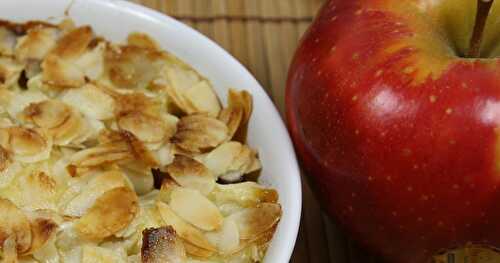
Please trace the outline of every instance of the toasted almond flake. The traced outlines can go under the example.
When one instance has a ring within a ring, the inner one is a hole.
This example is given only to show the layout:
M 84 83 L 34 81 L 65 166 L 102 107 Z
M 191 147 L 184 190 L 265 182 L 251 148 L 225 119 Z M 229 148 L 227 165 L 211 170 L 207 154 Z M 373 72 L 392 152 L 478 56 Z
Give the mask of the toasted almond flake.
M 57 228 L 57 224 L 50 219 L 40 218 L 35 218 L 31 223 L 32 242 L 29 250 L 23 253 L 23 255 L 27 255 L 32 254 L 44 246 L 56 233 Z
M 162 202 L 157 202 L 156 205 L 160 215 L 166 225 L 171 225 L 182 239 L 200 248 L 214 252 L 216 251 L 216 248 L 211 244 L 208 241 L 204 236 L 202 232 L 185 221 L 181 218 L 166 204 Z
M 0 218 L 0 244 L 4 244 L 4 243 L 10 236 L 14 237 L 14 241 L 16 245 L 17 252 L 22 253 L 26 251 L 30 248 L 31 244 L 32 236 L 31 231 L 31 227 L 27 217 L 21 210 L 10 201 L 8 199 L 0 198 L 0 211 L 2 211 L 2 215 Z
M 51 137 L 44 134 L 42 130 L 36 129 L 32 129 L 21 127 L 8 127 L 10 128 L 5 128 L 0 131 L 0 143 L 4 148 L 13 153 L 13 159 L 23 162 L 31 163 L 47 159 L 49 157 L 52 146 L 52 141 Z M 5 140 L 5 136 L 7 136 L 7 140 Z
M 237 91 L 233 89 L 230 89 L 228 95 L 228 107 L 220 112 L 219 119 L 223 121 L 228 126 L 231 140 L 234 136 L 234 140 L 243 143 L 246 141 L 247 130 L 248 128 L 248 123 L 253 109 L 252 98 L 250 94 L 246 91 Z
M 184 187 L 195 189 L 204 194 L 204 195 L 208 195 L 213 189 L 215 185 L 215 178 L 209 170 L 201 163 L 187 156 L 177 155 L 172 163 L 166 167 L 166 170 L 171 177 L 179 184 Z
M 187 151 L 197 153 L 211 149 L 217 146 L 229 137 L 227 127 L 223 122 L 205 115 L 190 115 L 180 119 L 178 124 L 177 131 L 172 140 L 179 147 Z
M 0 57 L 0 87 L 8 87 L 16 83 L 23 69 L 24 65 L 21 63 L 11 58 L 7 57 Z
M 201 229 L 207 231 L 217 230 L 222 224 L 223 218 L 218 209 L 213 203 L 199 192 L 199 191 L 191 189 L 178 187 L 173 190 L 171 194 L 170 206 L 175 213 L 188 222 Z
M 191 255 L 197 258 L 203 259 L 207 259 L 213 256 L 216 253 L 213 251 L 201 248 L 188 242 L 185 242 L 184 245 L 187 254 Z
M 48 98 L 46 95 L 39 91 L 34 91 L 30 90 L 20 93 L 16 93 L 6 90 L 0 90 L 0 105 L 4 105 L 5 108 L 11 117 L 15 118 L 28 106 L 33 103 L 38 103 L 47 100 Z
M 265 188 L 258 184 L 253 182 L 246 182 L 242 183 L 223 185 L 218 184 L 214 192 L 215 199 L 218 204 L 231 203 L 236 203 L 241 206 L 246 207 L 250 207 L 258 205 L 260 203 L 277 203 L 278 199 L 278 194 L 276 190 L 272 189 Z
M 166 128 L 162 121 L 159 119 L 149 115 L 147 115 L 139 111 L 133 111 L 119 117 L 118 122 L 119 127 L 130 132 L 136 136 L 140 140 L 147 143 L 151 143 L 160 142 L 164 140 L 167 136 L 166 132 Z
M 23 112 L 26 118 L 30 118 L 34 123 L 40 127 L 48 129 L 54 128 L 59 126 L 63 124 L 71 115 L 71 109 L 65 104 L 59 101 L 55 100 L 47 100 L 40 102 L 36 103 L 32 103 L 25 108 Z
M 13 55 L 13 51 L 17 41 L 16 36 L 13 32 L 8 29 L 4 27 L 0 27 L 0 55 L 5 55 L 10 56 L 8 55 Z
M 62 95 L 62 101 L 78 110 L 88 117 L 99 120 L 106 120 L 114 117 L 114 113 L 116 105 L 115 101 L 112 97 L 102 90 L 92 84 L 87 84 L 80 88 L 68 90 L 65 94 Z
M 13 235 L 5 239 L 3 243 L 3 258 L 2 263 L 18 263 L 18 255 L 17 250 L 18 244 L 16 244 L 16 237 L 17 236 Z
M 186 256 L 183 243 L 178 237 L 174 229 L 170 226 L 164 226 L 166 227 L 144 229 L 143 233 L 141 253 L 141 258 L 143 263 L 180 263 L 185 262 Z
M 138 210 L 138 200 L 134 191 L 127 187 L 120 187 L 108 191 L 98 198 L 92 207 L 87 212 L 84 216 L 77 221 L 75 227 L 80 234 L 87 239 L 92 240 L 101 240 L 114 234 L 128 226 L 135 216 Z
M 156 51 L 135 46 L 123 46 L 112 49 L 108 49 L 105 56 L 106 71 L 111 81 L 116 87 L 130 89 L 137 89 L 146 88 L 150 83 L 158 74 L 162 64 L 161 53 Z
M 59 87 L 79 87 L 85 84 L 85 76 L 83 72 L 75 65 L 68 61 L 62 59 L 50 53 L 44 60 L 41 65 L 43 72 L 42 81 L 47 84 Z
M 227 142 L 222 144 L 209 153 L 202 159 L 204 164 L 218 177 L 232 175 L 239 178 L 243 175 L 260 169 L 260 162 L 257 158 L 256 152 L 255 152 L 247 146 L 237 142 Z
M 230 216 L 231 219 L 237 224 L 239 231 L 241 239 L 252 239 L 256 237 L 270 229 L 280 220 L 281 216 L 281 207 L 279 204 L 271 203 L 262 203 L 254 207 L 246 208 L 241 211 Z
M 82 54 L 79 58 L 74 61 L 74 63 L 83 73 L 87 78 L 94 81 L 100 78 L 104 73 L 104 57 L 105 47 L 106 47 L 105 43 L 99 43 L 96 47 Z
M 93 37 L 93 33 L 90 26 L 84 26 L 73 29 L 61 37 L 57 42 L 56 46 L 50 53 L 62 59 L 74 59 L 78 57 L 84 53 L 87 48 Z
M 240 238 L 239 233 L 238 227 L 234 221 L 230 218 L 225 218 L 222 227 L 218 231 L 214 232 L 209 232 L 205 235 L 217 245 L 218 253 L 223 255 L 231 253 L 239 247 Z
M 101 197 L 105 193 L 115 188 L 126 186 L 126 180 L 123 173 L 117 170 L 113 170 L 105 172 L 96 174 L 89 182 L 85 184 L 85 187 L 75 194 L 70 193 L 75 190 L 69 188 L 67 196 L 71 196 L 74 197 L 68 200 L 61 197 L 63 203 L 61 206 L 63 207 L 62 212 L 64 215 L 71 216 L 83 216 L 89 208 L 93 206 L 97 199 Z
M 19 38 L 16 45 L 15 50 L 15 55 L 17 59 L 22 60 L 42 60 L 56 44 L 57 38 L 57 29 L 48 27 L 35 27 L 29 30 L 28 30 L 27 34 Z
M 56 209 L 57 186 L 55 180 L 45 173 L 32 167 L 29 167 L 22 170 L 17 174 L 15 179 L 2 191 L 5 196 L 9 196 L 9 199 L 18 206 L 28 210 L 47 209 Z
M 128 45 L 134 46 L 147 49 L 155 50 L 159 50 L 159 46 L 157 42 L 148 35 L 143 33 L 137 32 L 133 32 L 128 35 L 127 40 Z
M 185 91 L 184 94 L 185 98 L 189 100 L 196 110 L 197 113 L 205 113 L 213 117 L 217 117 L 221 109 L 221 106 L 216 94 L 212 88 L 206 80 L 202 80 Z

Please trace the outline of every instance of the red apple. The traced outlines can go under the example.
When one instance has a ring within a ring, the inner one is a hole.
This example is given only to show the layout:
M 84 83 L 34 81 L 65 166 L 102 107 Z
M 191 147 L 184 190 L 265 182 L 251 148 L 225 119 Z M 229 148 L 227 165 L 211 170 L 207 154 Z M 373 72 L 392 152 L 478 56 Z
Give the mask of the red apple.
M 390 262 L 403 263 L 428 263 L 437 253 L 470 245 L 483 247 L 500 248 L 500 62 L 500 51 L 500 1 L 496 1 L 490 12 L 491 0 L 333 0 L 326 3 L 302 41 L 290 69 L 287 90 L 287 116 L 292 136 L 304 168 L 315 184 L 326 208 L 354 238 Z

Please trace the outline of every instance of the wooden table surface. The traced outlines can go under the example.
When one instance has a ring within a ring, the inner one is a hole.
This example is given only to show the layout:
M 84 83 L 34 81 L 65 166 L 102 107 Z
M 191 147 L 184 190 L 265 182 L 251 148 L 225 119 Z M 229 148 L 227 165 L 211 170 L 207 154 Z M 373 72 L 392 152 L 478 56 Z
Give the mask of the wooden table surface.
M 130 0 L 175 17 L 185 23 L 198 30 L 218 43 L 232 54 L 253 73 L 274 101 L 282 114 L 284 110 L 284 98 L 285 82 L 289 63 L 300 38 L 305 31 L 324 0 Z M 298 238 L 291 262 L 304 263 L 323 263 L 327 262 L 340 263 L 370 263 L 375 261 L 345 237 L 332 221 L 323 214 L 310 189 L 305 180 L 303 180 L 303 207 L 302 220 Z

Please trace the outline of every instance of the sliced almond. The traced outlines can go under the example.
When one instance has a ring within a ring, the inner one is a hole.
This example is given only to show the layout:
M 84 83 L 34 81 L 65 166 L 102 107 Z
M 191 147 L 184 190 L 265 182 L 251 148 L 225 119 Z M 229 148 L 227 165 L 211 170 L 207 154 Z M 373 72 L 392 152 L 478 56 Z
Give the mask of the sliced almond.
M 75 65 L 69 61 L 60 58 L 50 53 L 44 60 L 41 66 L 43 71 L 42 81 L 50 85 L 60 87 L 68 88 L 75 87 L 79 87 L 85 84 L 85 76 L 83 72 Z
M 29 250 L 23 253 L 23 255 L 27 255 L 32 254 L 44 246 L 56 233 L 57 228 L 57 224 L 50 219 L 42 218 L 35 218 L 31 223 L 32 241 L 31 246 Z
M 5 239 L 2 246 L 3 246 L 3 258 L 2 263 L 18 263 L 18 254 L 17 250 L 16 237 L 13 235 Z
M 52 148 L 52 138 L 39 129 L 32 129 L 21 127 L 8 127 L 0 130 L 0 145 L 5 149 L 13 153 L 13 159 L 21 162 L 32 163 L 48 159 Z
M 161 142 L 167 137 L 166 128 L 163 122 L 159 119 L 149 115 L 142 113 L 139 108 L 137 111 L 129 112 L 119 117 L 118 122 L 119 127 L 130 132 L 136 136 L 140 140 L 147 143 L 154 143 Z
M 56 204 L 57 192 L 56 183 L 54 179 L 45 173 L 32 168 L 25 168 L 24 170 L 16 175 L 16 180 L 3 190 L 3 194 L 9 197 L 10 200 L 20 207 L 31 210 L 44 209 L 56 209 Z
M 170 226 L 164 226 L 166 227 L 144 229 L 143 234 L 141 253 L 142 263 L 180 263 L 185 262 L 186 256 L 183 243 L 178 237 L 174 229 Z
M 228 127 L 230 134 L 230 139 L 234 137 L 234 140 L 245 144 L 248 124 L 253 108 L 251 95 L 246 91 L 237 91 L 233 89 L 230 89 L 228 95 L 228 107 L 221 111 L 219 115 L 219 119 L 225 122 Z
M 15 34 L 10 30 L 4 27 L 0 27 L 0 55 L 6 55 L 8 56 L 13 55 L 13 51 L 16 44 L 17 38 Z
M 144 33 L 137 32 L 133 32 L 128 35 L 127 40 L 128 45 L 134 46 L 147 49 L 155 50 L 159 50 L 159 46 L 157 42 L 148 35 Z
M 92 30 L 90 26 L 84 26 L 73 29 L 61 37 L 57 42 L 56 46 L 50 53 L 62 59 L 73 59 L 77 58 L 83 54 L 89 45 L 89 44 L 93 38 L 93 34 Z
M 48 27 L 39 26 L 28 30 L 27 34 L 19 38 L 16 45 L 15 50 L 15 55 L 17 59 L 22 60 L 42 60 L 56 44 L 57 38 L 58 30 L 54 28 Z
M 258 184 L 253 182 L 246 182 L 237 184 L 219 185 L 219 183 L 214 191 L 215 200 L 218 204 L 231 203 L 236 203 L 241 206 L 246 207 L 256 206 L 261 203 L 277 203 L 278 199 L 278 194 L 276 190 L 272 189 L 265 188 Z
M 220 103 L 217 96 L 207 80 L 203 80 L 190 87 L 189 89 L 185 90 L 184 94 L 185 98 L 189 100 L 196 110 L 197 113 L 205 113 L 210 116 L 217 117 L 221 109 Z
M 71 216 L 82 216 L 86 213 L 89 208 L 93 206 L 97 199 L 101 197 L 104 193 L 109 191 L 114 188 L 123 187 L 126 185 L 126 180 L 123 173 L 117 170 L 113 170 L 105 172 L 96 174 L 85 186 L 80 192 L 73 196 L 73 198 L 69 200 L 62 200 L 63 202 L 66 201 L 66 203 L 62 204 L 63 208 L 62 211 L 64 215 Z M 74 191 L 70 187 L 67 191 Z
M 188 222 L 201 229 L 207 231 L 215 230 L 221 227 L 223 218 L 218 209 L 215 205 L 198 191 L 191 189 L 178 187 L 173 190 L 171 194 L 170 206 L 174 212 Z
M 177 131 L 172 140 L 176 145 L 185 150 L 195 153 L 199 153 L 215 147 L 228 138 L 228 133 L 226 125 L 222 122 L 214 118 L 203 115 L 190 115 L 180 119 Z
M 218 177 L 225 176 L 229 174 L 236 174 L 239 178 L 243 175 L 260 169 L 260 162 L 257 158 L 256 152 L 249 148 L 249 147 L 238 142 L 227 142 L 222 144 L 202 158 L 205 165 Z
M 90 50 L 88 50 L 79 57 L 78 59 L 74 60 L 74 65 L 82 71 L 86 78 L 90 80 L 94 81 L 100 78 L 104 73 L 104 55 L 106 47 L 106 43 L 98 43 L 97 46 Z
M 237 225 L 239 230 L 240 238 L 243 239 L 252 239 L 256 237 L 270 229 L 280 220 L 281 216 L 281 207 L 279 204 L 271 203 L 261 203 L 255 207 L 243 209 L 243 210 L 232 215 L 230 217 Z
M 33 103 L 38 103 L 46 100 L 49 98 L 45 94 L 39 91 L 34 91 L 30 90 L 19 93 L 15 93 L 7 90 L 0 90 L 0 105 L 4 105 L 5 108 L 9 114 L 13 118 L 17 118 L 19 113 L 20 113 L 27 107 Z
M 225 218 L 222 227 L 218 231 L 206 233 L 207 238 L 217 245 L 218 253 L 223 255 L 233 253 L 239 246 L 240 239 L 238 227 L 234 221 L 230 218 Z
M 30 223 L 28 219 L 24 213 L 15 205 L 10 201 L 8 199 L 0 198 L 0 211 L 2 211 L 2 215 L 0 218 L 0 244 L 4 244 L 4 243 L 11 235 L 13 238 L 16 245 L 17 252 L 22 253 L 26 251 L 30 248 L 32 239 L 31 228 Z
M 194 256 L 195 258 L 206 259 L 210 258 L 211 257 L 216 253 L 213 251 L 201 248 L 188 242 L 185 242 L 184 245 L 187 254 Z
M 21 63 L 11 58 L 7 57 L 0 57 L 0 87 L 8 87 L 17 82 L 18 79 L 23 69 L 24 65 Z
M 71 108 L 65 104 L 59 101 L 55 100 L 47 100 L 40 102 L 36 103 L 32 103 L 24 109 L 24 114 L 26 118 L 30 118 L 34 123 L 40 127 L 48 129 L 54 128 L 59 126 L 63 124 L 71 115 Z
M 105 58 L 105 62 L 109 78 L 114 85 L 119 88 L 135 89 L 146 88 L 159 72 L 162 62 L 162 57 L 161 53 L 150 49 L 141 48 L 136 46 L 122 46 L 124 47 L 109 48 L 106 53 Z
M 90 84 L 87 84 L 80 88 L 68 90 L 65 94 L 62 95 L 62 101 L 78 110 L 88 117 L 99 120 L 106 120 L 114 117 L 114 113 L 116 105 L 115 99 L 109 95 L 105 92 L 94 85 Z
M 126 255 L 125 253 L 120 253 L 120 250 L 114 250 L 101 247 L 92 245 L 83 245 L 82 250 L 81 263 L 125 263 L 127 262 Z
M 134 191 L 127 187 L 120 187 L 108 191 L 98 198 L 92 207 L 87 212 L 84 216 L 77 221 L 75 227 L 80 234 L 87 239 L 92 240 L 101 240 L 114 234 L 128 226 L 135 216 L 138 210 L 138 200 Z
M 171 225 L 179 235 L 183 239 L 188 242 L 196 246 L 206 250 L 212 251 L 216 251 L 216 248 L 211 244 L 210 244 L 201 231 L 197 229 L 188 223 L 181 218 L 166 204 L 162 202 L 157 202 L 156 205 L 159 212 L 166 225 Z
M 180 155 L 176 155 L 173 163 L 167 166 L 166 170 L 171 177 L 179 184 L 184 187 L 195 189 L 204 194 L 204 195 L 208 195 L 213 189 L 215 185 L 215 179 L 211 172 L 201 163 L 189 157 Z

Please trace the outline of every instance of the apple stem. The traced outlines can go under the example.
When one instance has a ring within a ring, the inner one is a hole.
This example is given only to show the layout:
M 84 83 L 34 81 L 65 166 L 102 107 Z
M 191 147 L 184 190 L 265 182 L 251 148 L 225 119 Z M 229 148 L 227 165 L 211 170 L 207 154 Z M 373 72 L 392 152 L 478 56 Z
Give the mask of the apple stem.
M 480 49 L 484 30 L 489 13 L 494 0 L 477 0 L 477 10 L 476 14 L 475 23 L 472 36 L 471 36 L 469 48 L 467 56 L 471 58 L 476 58 L 480 57 Z

